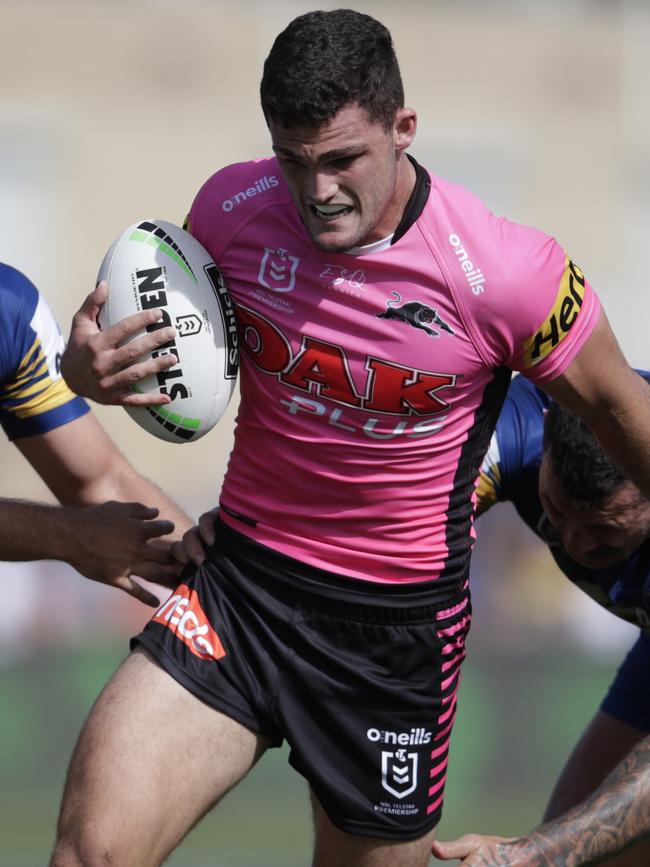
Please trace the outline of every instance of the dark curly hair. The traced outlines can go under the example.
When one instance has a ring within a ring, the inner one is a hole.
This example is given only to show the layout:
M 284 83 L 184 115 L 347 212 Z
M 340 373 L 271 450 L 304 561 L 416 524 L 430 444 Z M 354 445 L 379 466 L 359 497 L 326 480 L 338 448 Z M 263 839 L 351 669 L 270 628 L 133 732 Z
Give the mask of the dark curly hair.
M 266 119 L 285 126 L 302 125 L 317 127 L 331 119 L 346 105 L 355 103 L 365 109 L 371 121 L 381 123 L 387 130 L 391 127 L 397 110 L 404 106 L 404 95 L 400 72 L 389 31 L 379 22 L 367 15 L 352 10 L 340 9 L 331 11 L 315 11 L 297 17 L 278 35 L 265 62 L 260 90 L 262 108 Z
M 618 468 L 605 454 L 592 431 L 578 416 L 556 403 L 551 403 L 545 417 L 543 442 L 544 450 L 551 460 L 551 466 L 566 494 L 572 500 L 590 507 L 599 505 L 603 500 L 615 492 L 628 481 Z

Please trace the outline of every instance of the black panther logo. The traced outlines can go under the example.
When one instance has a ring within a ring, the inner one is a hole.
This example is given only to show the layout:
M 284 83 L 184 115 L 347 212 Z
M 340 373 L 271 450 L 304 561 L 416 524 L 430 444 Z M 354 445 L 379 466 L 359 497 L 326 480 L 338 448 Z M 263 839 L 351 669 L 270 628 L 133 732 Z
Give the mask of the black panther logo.
M 400 304 L 402 298 L 398 292 L 393 291 L 396 300 L 387 302 L 387 309 L 383 312 L 376 314 L 380 318 L 394 319 L 399 320 L 424 331 L 431 337 L 436 338 L 440 337 L 440 332 L 431 326 L 435 324 L 441 329 L 453 335 L 455 333 L 452 329 L 439 315 L 436 309 L 417 301 L 410 301 Z

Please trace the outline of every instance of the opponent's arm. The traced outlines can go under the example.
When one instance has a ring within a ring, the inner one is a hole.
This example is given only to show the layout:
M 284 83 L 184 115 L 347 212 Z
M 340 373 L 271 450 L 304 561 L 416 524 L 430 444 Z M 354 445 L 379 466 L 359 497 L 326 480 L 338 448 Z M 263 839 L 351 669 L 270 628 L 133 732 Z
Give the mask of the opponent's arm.
M 627 477 L 650 498 L 650 389 L 644 379 L 628 366 L 605 315 L 602 311 L 599 320 L 592 333 L 564 373 L 542 387 L 553 399 L 579 415 L 592 430 L 605 451 Z
M 86 298 L 74 317 L 68 342 L 61 360 L 61 373 L 72 390 L 77 394 L 104 404 L 140 406 L 165 404 L 171 400 L 168 396 L 160 394 L 142 394 L 133 392 L 129 386 L 151 374 L 155 374 L 179 363 L 173 354 L 164 354 L 142 361 L 137 360 L 173 339 L 176 330 L 171 327 L 160 328 L 129 341 L 134 335 L 160 319 L 162 313 L 156 309 L 144 310 L 126 318 L 104 332 L 99 328 L 97 316 L 108 296 L 108 285 L 103 280 Z
M 167 550 L 151 545 L 151 541 L 174 530 L 170 521 L 154 520 L 158 513 L 157 509 L 145 507 L 140 503 L 123 503 L 111 502 L 85 508 L 58 506 L 15 500 L 1 499 L 0 504 L 0 559 L 8 561 L 60 560 L 68 563 L 87 578 L 119 588 L 146 604 L 157 607 L 159 599 L 131 578 L 132 573 L 159 583 L 176 582 L 176 575 Z
M 650 735 L 638 743 L 593 794 L 579 805 L 555 820 L 543 824 L 526 836 L 510 840 L 482 835 L 468 835 L 450 843 L 435 842 L 432 849 L 434 855 L 442 860 L 459 858 L 465 867 L 543 867 L 554 867 L 561 864 L 565 867 L 583 867 L 594 864 L 620 853 L 630 845 L 650 835 Z
M 36 541 L 28 538 L 30 530 L 36 535 L 41 533 L 40 525 L 21 521 L 28 504 L 5 504 L 6 508 L 15 512 L 5 539 L 5 559 L 37 559 L 28 552 L 39 550 L 39 556 L 65 560 L 88 577 L 118 586 L 133 584 L 129 576 L 135 574 L 171 587 L 177 583 L 178 565 L 171 556 L 170 544 L 179 541 L 193 522 L 157 486 L 136 472 L 90 412 L 73 421 L 40 435 L 17 439 L 15 443 L 60 502 L 72 509 L 32 505 L 44 523 L 40 546 L 29 547 Z M 153 520 L 158 514 L 161 520 Z

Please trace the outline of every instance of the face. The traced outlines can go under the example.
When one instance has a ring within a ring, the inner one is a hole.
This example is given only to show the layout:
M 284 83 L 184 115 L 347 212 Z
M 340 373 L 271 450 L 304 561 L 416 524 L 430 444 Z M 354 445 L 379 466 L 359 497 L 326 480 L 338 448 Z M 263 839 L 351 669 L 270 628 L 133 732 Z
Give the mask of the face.
M 572 500 L 568 497 L 553 470 L 549 458 L 545 455 L 542 460 L 539 476 L 539 488 L 540 498 L 548 519 L 561 535 L 564 549 L 574 561 L 587 568 L 605 568 L 625 559 L 635 552 L 650 535 L 650 503 L 631 482 L 626 482 L 596 506 L 586 506 Z
M 317 128 L 302 126 L 283 127 L 271 122 L 269 126 L 273 145 L 281 169 L 306 228 L 314 244 L 324 251 L 341 252 L 382 239 L 391 234 L 398 225 L 415 182 L 415 171 L 403 152 L 413 141 L 416 125 L 415 112 L 405 108 L 398 111 L 391 130 L 370 120 L 365 110 L 355 104 L 344 107 L 334 118 Z

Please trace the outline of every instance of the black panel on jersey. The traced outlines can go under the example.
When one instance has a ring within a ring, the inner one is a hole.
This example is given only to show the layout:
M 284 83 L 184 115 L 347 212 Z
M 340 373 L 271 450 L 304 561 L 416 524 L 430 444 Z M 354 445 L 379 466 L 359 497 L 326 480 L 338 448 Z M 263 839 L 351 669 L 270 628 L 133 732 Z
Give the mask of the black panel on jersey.
M 431 185 L 430 177 L 427 171 L 421 167 L 413 157 L 408 154 L 405 154 L 413 166 L 416 172 L 416 179 L 414 187 L 405 208 L 402 218 L 395 231 L 391 243 L 391 245 L 397 242 L 417 220 L 422 212 L 429 196 Z
M 460 587 L 468 576 L 471 551 L 468 544 L 470 533 L 473 508 L 471 497 L 479 471 L 507 393 L 512 373 L 509 368 L 501 367 L 495 370 L 493 379 L 487 385 L 466 440 L 461 449 L 447 512 L 447 521 L 445 531 L 445 542 L 448 554 L 438 580 L 445 587 L 450 580 L 458 581 Z

